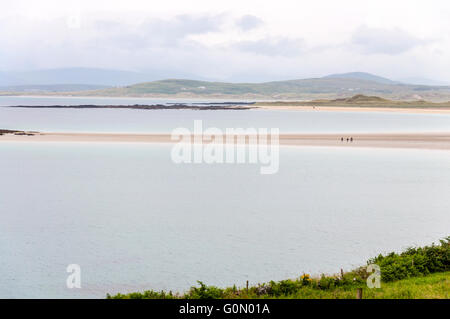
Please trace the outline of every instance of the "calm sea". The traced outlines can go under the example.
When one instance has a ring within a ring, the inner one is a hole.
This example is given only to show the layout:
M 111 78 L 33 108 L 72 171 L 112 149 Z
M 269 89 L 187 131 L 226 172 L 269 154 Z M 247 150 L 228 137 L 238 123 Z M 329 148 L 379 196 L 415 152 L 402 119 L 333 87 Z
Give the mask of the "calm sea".
M 200 111 L 184 110 L 143 110 L 121 109 L 34 109 L 1 107 L 9 105 L 56 105 L 105 104 L 126 105 L 186 102 L 192 104 L 193 100 L 181 100 L 102 98 L 42 98 L 0 97 L 0 127 L 4 129 L 17 129 L 53 132 L 149 132 L 170 132 L 175 128 L 180 127 L 193 128 L 193 120 L 203 120 L 203 127 L 234 128 L 279 128 L 281 132 L 415 132 L 450 131 L 450 114 L 406 114 L 377 112 L 372 113 L 352 112 L 333 112 L 269 110 L 204 110 Z M 196 102 L 209 102 L 204 100 L 196 100 Z
M 171 145 L 78 143 L 0 143 L 0 298 L 103 298 L 107 293 L 128 292 L 148 289 L 184 291 L 200 280 L 208 284 L 244 286 L 246 280 L 255 283 L 296 277 L 305 274 L 333 273 L 365 264 L 366 260 L 380 253 L 403 249 L 411 245 L 430 244 L 450 234 L 450 151 L 282 147 L 280 155 L 280 171 L 273 175 L 260 175 L 257 164 L 221 165 L 176 165 L 170 159 Z M 191 126 L 193 119 L 204 119 L 210 125 L 241 127 L 281 126 L 284 131 L 317 131 L 450 130 L 450 117 L 427 115 L 250 111 L 144 111 L 122 110 L 53 110 L 13 109 L 0 107 L 0 127 L 49 131 L 169 131 L 177 124 Z M 66 266 L 78 263 L 81 267 L 82 289 L 66 289 Z

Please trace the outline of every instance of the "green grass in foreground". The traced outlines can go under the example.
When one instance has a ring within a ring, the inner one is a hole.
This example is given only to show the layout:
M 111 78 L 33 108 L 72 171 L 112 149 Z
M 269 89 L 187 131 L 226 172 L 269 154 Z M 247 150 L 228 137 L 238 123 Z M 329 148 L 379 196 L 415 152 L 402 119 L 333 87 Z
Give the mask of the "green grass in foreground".
M 327 290 L 320 290 L 309 287 L 304 288 L 299 290 L 293 294 L 289 295 L 283 295 L 276 298 L 285 299 L 355 299 L 356 295 L 356 288 L 363 288 L 363 299 L 448 299 L 450 288 L 450 272 L 445 272 L 441 273 L 437 273 L 422 277 L 415 277 L 388 283 L 382 283 L 379 289 L 376 288 L 370 289 L 365 284 Z
M 377 264 L 381 270 L 381 288 L 368 289 L 366 281 L 370 274 L 366 272 L 366 267 L 361 267 L 354 270 L 340 275 L 330 276 L 323 275 L 319 278 L 311 278 L 308 274 L 304 274 L 298 278 L 260 284 L 246 288 L 229 287 L 224 289 L 213 286 L 208 286 L 199 281 L 199 287 L 193 287 L 187 292 L 183 294 L 175 294 L 171 292 L 159 292 L 150 290 L 142 293 L 118 294 L 114 296 L 107 295 L 107 298 L 124 299 L 173 299 L 177 298 L 194 299 L 245 299 L 249 298 L 300 299 L 355 299 L 357 288 L 363 288 L 363 298 L 386 299 L 420 299 L 439 298 L 448 299 L 450 288 L 450 236 L 439 243 L 441 244 L 415 248 L 410 248 L 399 254 L 393 252 L 384 256 L 380 255 L 368 261 L 367 264 Z

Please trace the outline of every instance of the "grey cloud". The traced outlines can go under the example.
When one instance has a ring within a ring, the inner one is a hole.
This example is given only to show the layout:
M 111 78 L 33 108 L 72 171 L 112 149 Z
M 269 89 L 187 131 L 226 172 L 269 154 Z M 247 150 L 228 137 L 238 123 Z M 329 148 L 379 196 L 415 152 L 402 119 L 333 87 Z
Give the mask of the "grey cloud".
M 236 43 L 234 47 L 241 51 L 248 52 L 260 55 L 273 56 L 281 56 L 290 57 L 298 55 L 304 52 L 304 47 L 305 47 L 303 39 L 294 39 L 283 37 L 270 37 L 255 41 L 244 41 Z
M 179 15 L 170 20 L 161 20 L 159 19 L 151 20 L 143 26 L 147 28 L 149 33 L 157 33 L 162 34 L 165 36 L 176 38 L 183 38 L 192 34 L 201 34 L 218 31 L 223 23 L 223 15 L 204 15 L 200 16 L 192 15 Z
M 372 54 L 383 54 L 394 55 L 402 53 L 428 42 L 428 41 L 415 37 L 404 31 L 398 28 L 390 29 L 374 28 L 370 28 L 366 26 L 360 26 L 353 35 L 351 42 L 359 48 L 363 53 Z
M 219 31 L 224 22 L 224 15 L 178 15 L 171 19 L 150 19 L 137 26 L 133 26 L 112 21 L 99 21 L 95 23 L 95 27 L 99 33 L 100 39 L 115 43 L 120 43 L 124 46 L 130 48 L 147 48 L 176 47 L 183 43 L 191 35 L 196 35 Z
M 244 15 L 236 21 L 236 25 L 241 29 L 245 31 L 246 31 L 257 28 L 265 23 L 259 18 L 253 15 Z

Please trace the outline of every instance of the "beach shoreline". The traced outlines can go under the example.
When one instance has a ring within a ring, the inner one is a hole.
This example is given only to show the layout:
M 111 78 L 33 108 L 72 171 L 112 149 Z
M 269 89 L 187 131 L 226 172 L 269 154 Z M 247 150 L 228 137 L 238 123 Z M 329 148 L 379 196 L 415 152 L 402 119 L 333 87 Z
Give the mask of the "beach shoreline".
M 382 112 L 395 113 L 418 114 L 450 114 L 450 108 L 413 108 L 391 107 L 378 107 L 348 106 L 312 106 L 304 105 L 306 106 L 291 105 L 257 105 L 253 108 L 257 109 L 270 110 L 278 110 L 282 111 L 286 110 L 291 111 L 306 111 L 329 112 Z
M 337 133 L 329 134 L 291 133 L 279 135 L 279 144 L 289 146 L 316 146 L 335 147 L 404 148 L 427 149 L 450 150 L 450 132 L 441 132 L 439 133 Z M 18 132 L 0 135 L 0 143 L 5 142 L 31 142 L 35 143 L 52 142 L 72 143 L 70 142 L 93 143 L 161 143 L 168 144 L 178 143 L 181 139 L 172 139 L 171 134 L 165 133 L 154 134 L 136 133 L 93 133 L 71 132 Z M 202 143 L 206 144 L 211 142 L 205 139 Z M 192 143 L 194 140 L 194 135 L 190 135 Z M 248 135 L 245 140 L 247 145 L 249 141 Z M 225 141 L 225 134 L 221 139 Z M 183 137 L 189 139 L 189 135 Z M 216 142 L 221 143 L 219 138 Z

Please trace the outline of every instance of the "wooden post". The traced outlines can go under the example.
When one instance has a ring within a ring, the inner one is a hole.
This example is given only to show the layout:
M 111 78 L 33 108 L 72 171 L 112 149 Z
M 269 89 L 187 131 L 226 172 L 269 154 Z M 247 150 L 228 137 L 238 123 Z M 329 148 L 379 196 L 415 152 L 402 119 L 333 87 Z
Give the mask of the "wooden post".
M 340 271 L 341 271 L 341 279 L 344 279 L 344 273 L 342 267 Z
M 356 299 L 362 299 L 362 288 L 357 288 L 357 294 Z
M 249 286 L 249 282 L 247 279 L 246 284 L 246 289 L 248 295 Z

